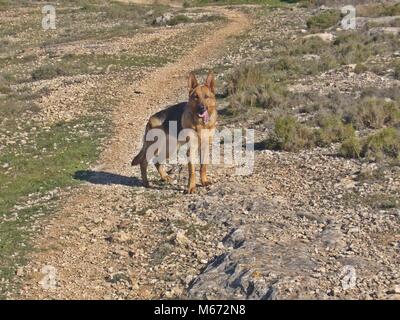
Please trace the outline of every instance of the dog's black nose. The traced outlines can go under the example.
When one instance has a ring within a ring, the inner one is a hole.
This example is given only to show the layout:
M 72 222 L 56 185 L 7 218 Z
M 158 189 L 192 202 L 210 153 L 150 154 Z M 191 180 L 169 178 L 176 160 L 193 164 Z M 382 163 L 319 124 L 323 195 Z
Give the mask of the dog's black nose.
M 198 111 L 201 113 L 205 112 L 206 110 L 205 106 L 203 105 L 198 105 Z

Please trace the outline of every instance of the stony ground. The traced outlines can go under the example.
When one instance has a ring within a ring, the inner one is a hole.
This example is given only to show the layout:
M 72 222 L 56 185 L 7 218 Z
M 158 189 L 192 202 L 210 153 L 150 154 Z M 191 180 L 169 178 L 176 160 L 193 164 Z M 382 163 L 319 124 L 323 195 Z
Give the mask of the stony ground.
M 192 25 L 156 29 L 148 36 L 118 40 L 111 45 L 96 46 L 94 50 L 111 51 L 121 48 L 130 51 L 143 50 L 141 43 L 151 42 L 150 50 L 175 47 L 173 40 L 181 34 L 192 45 L 174 61 L 161 67 L 142 68 L 133 75 L 108 74 L 77 77 L 66 88 L 58 78 L 51 80 L 54 92 L 41 102 L 37 118 L 57 122 L 59 117 L 72 119 L 86 113 L 79 103 L 81 89 L 95 87 L 98 94 L 111 94 L 119 102 L 112 110 L 114 128 L 113 136 L 104 143 L 99 160 L 88 170 L 77 172 L 75 178 L 85 181 L 83 185 L 60 193 L 60 205 L 55 214 L 36 226 L 35 252 L 30 255 L 28 264 L 16 270 L 18 281 L 23 283 L 18 291 L 9 293 L 9 297 L 21 299 L 139 299 L 164 298 L 313 299 L 400 299 L 399 242 L 400 212 L 397 206 L 387 206 L 382 202 L 390 196 L 398 199 L 400 187 L 399 168 L 395 166 L 377 170 L 375 164 L 335 157 L 334 148 L 317 148 L 297 153 L 255 150 L 254 172 L 247 176 L 236 176 L 234 165 L 214 166 L 210 169 L 211 186 L 199 189 L 195 195 L 183 195 L 187 170 L 175 170 L 173 185 L 160 184 L 153 168 L 151 177 L 152 189 L 141 188 L 138 169 L 128 166 L 132 156 L 140 146 L 144 124 L 149 115 L 170 103 L 186 98 L 185 75 L 192 70 L 204 70 L 212 66 L 217 72 L 221 92 L 224 75 L 230 68 L 243 61 L 268 59 L 274 40 L 302 36 L 309 11 L 303 8 L 268 10 L 248 6 L 235 8 L 220 7 L 206 9 L 228 17 L 229 21 L 222 25 L 207 25 L 208 31 L 200 41 L 194 41 Z M 290 89 L 299 91 L 316 90 L 328 94 L 332 83 L 341 90 L 362 85 L 386 87 L 396 82 L 390 75 L 377 76 L 371 73 L 363 76 L 354 74 L 351 66 L 296 80 Z M 250 122 L 221 117 L 220 127 L 254 127 L 258 141 L 265 133 L 265 129 Z M 89 45 L 71 45 L 53 48 L 64 52 L 92 50 Z M 76 107 L 66 110 L 64 105 L 73 95 Z M 227 102 L 221 99 L 220 106 L 221 111 Z

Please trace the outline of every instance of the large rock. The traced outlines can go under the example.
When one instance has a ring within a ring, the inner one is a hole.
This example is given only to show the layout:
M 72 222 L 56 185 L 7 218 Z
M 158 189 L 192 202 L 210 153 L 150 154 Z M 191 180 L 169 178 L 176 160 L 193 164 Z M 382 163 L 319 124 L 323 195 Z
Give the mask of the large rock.
M 294 279 L 298 277 L 304 280 L 311 279 L 312 272 L 317 266 L 312 260 L 307 246 L 302 243 L 279 243 L 256 237 L 248 237 L 250 229 L 244 230 L 239 228 L 234 230 L 225 238 L 223 243 L 227 248 L 227 252 L 217 257 L 209 263 L 201 274 L 190 283 L 188 291 L 189 298 L 200 299 L 237 299 L 268 300 L 280 298 L 280 283 L 286 288 L 289 279 Z

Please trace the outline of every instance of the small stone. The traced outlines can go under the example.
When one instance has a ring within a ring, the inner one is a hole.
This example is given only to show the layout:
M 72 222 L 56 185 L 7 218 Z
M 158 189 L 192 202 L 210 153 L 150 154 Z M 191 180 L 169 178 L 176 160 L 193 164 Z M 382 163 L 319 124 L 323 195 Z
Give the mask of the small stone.
M 118 232 L 116 237 L 118 241 L 122 242 L 126 242 L 130 240 L 131 238 L 129 234 L 124 231 L 119 231 L 121 232 Z
M 181 245 L 185 245 L 191 242 L 190 241 L 186 236 L 184 230 L 178 230 L 176 233 L 174 241 L 177 244 Z
M 20 277 L 24 275 L 24 271 L 23 267 L 18 267 L 16 271 L 16 275 Z
M 394 285 L 392 289 L 391 289 L 386 293 L 391 294 L 400 294 L 400 284 L 396 284 L 398 285 Z

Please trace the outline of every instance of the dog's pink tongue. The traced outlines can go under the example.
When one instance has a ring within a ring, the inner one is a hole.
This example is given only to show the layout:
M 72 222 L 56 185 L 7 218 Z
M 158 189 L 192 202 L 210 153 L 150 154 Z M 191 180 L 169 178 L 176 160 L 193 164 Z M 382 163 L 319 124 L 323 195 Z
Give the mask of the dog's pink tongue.
M 208 111 L 206 111 L 200 115 L 200 118 L 201 116 L 206 124 L 209 120 L 209 116 Z

